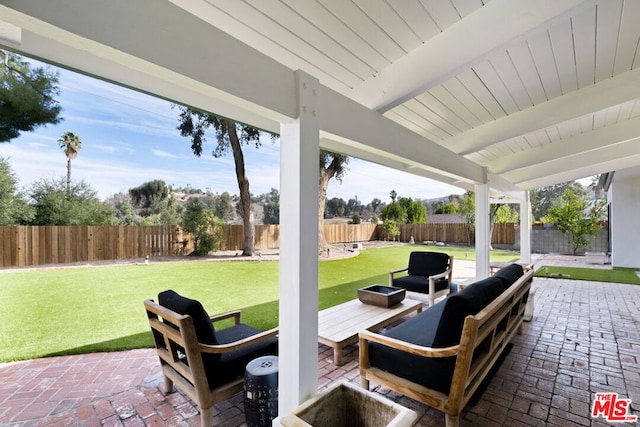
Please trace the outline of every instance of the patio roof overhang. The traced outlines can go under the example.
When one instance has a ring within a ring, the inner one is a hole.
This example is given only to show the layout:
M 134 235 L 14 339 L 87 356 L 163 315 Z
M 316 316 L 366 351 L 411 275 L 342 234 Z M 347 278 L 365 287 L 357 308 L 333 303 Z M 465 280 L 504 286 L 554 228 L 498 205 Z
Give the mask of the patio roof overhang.
M 285 309 L 281 339 L 295 348 L 285 352 L 287 382 L 282 409 L 290 409 L 291 401 L 305 397 L 315 388 L 315 368 L 293 359 L 316 354 L 313 339 L 313 316 L 304 310 L 317 304 L 317 283 L 301 284 L 318 272 L 305 256 L 314 258 L 317 247 L 311 206 L 317 181 L 317 148 L 324 148 L 476 191 L 479 219 L 486 216 L 489 197 L 504 197 L 525 203 L 529 200 L 525 190 L 640 165 L 640 70 L 639 39 L 640 2 L 628 0 L 473 0 L 423 1 L 241 0 L 110 0 L 0 0 L 0 45 L 5 48 L 278 133 L 282 133 L 281 187 L 283 217 L 289 219 L 280 239 L 293 245 L 282 249 L 281 290 L 297 300 Z M 478 239 L 487 243 L 486 226 Z

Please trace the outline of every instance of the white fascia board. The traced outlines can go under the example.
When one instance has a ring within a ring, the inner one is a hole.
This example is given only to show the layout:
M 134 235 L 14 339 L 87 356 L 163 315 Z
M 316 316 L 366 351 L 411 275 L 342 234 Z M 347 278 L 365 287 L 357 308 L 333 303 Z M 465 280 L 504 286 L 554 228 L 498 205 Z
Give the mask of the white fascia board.
M 477 127 L 446 139 L 442 143 L 454 152 L 464 155 L 484 149 L 499 142 L 530 133 L 600 110 L 635 99 L 640 97 L 640 68 L 638 68 L 567 94 L 549 101 Z
M 387 156 L 395 156 L 404 163 L 418 165 L 426 170 L 452 177 L 459 180 L 477 183 L 483 182 L 484 176 L 480 166 L 413 132 L 375 111 L 371 110 L 352 100 L 326 87 L 322 87 L 320 99 L 320 128 L 330 134 L 336 136 L 351 145 L 360 144 L 362 148 L 373 152 L 388 153 Z
M 593 1 L 575 0 L 538 0 L 534 2 L 527 0 L 493 0 L 452 26 L 385 68 L 381 72 L 365 81 L 347 95 L 353 99 L 374 110 L 385 112 L 397 106 L 456 75 L 485 58 L 496 49 L 507 45 L 533 31 L 552 20 L 564 15 L 574 8 L 584 3 L 593 4 Z
M 503 174 L 506 179 L 517 184 L 521 188 L 531 188 L 531 182 L 543 181 L 548 182 L 553 179 L 553 183 L 563 182 L 571 180 L 578 179 L 628 167 L 640 165 L 640 138 L 600 149 L 582 153 L 574 156 L 551 161 L 544 164 L 534 166 Z
M 141 72 L 178 84 L 190 81 L 194 88 L 207 87 L 217 98 L 277 121 L 287 121 L 296 115 L 295 79 L 293 71 L 263 54 L 169 2 L 150 0 L 112 0 L 108 1 L 64 0 L 1 0 L 0 10 L 3 20 L 39 35 L 76 49 Z M 27 53 L 23 33 L 23 42 L 19 47 Z M 55 60 L 49 55 L 38 55 L 46 59 Z M 87 65 L 77 68 L 82 71 Z
M 567 171 L 533 178 L 529 180 L 520 182 L 519 185 L 523 188 L 531 190 L 546 186 L 588 177 L 620 169 L 639 166 L 640 164 L 640 154 L 637 154 L 623 159 L 619 159 L 592 165 L 585 165 L 583 168 L 567 170 Z
M 497 174 L 505 174 L 529 167 L 538 167 L 548 162 L 557 161 L 561 159 L 575 156 L 593 150 L 599 150 L 617 144 L 622 144 L 638 138 L 640 134 L 640 116 L 636 118 L 605 127 L 586 133 L 573 136 L 563 140 L 525 151 L 503 156 L 491 162 L 487 166 L 490 171 Z

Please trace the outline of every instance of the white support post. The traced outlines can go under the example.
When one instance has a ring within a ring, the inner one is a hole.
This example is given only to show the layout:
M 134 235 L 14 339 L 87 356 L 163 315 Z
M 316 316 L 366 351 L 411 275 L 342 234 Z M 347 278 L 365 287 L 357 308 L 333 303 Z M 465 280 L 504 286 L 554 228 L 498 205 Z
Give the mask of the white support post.
M 278 407 L 280 415 L 285 415 L 317 392 L 318 328 L 318 197 L 319 167 L 318 80 L 303 72 L 297 70 L 296 77 L 298 104 L 298 116 L 296 120 L 281 125 L 280 184 L 280 245 L 279 356 L 279 386 Z
M 490 203 L 489 196 L 489 184 L 475 184 L 475 214 L 476 230 L 475 241 L 476 263 L 476 279 L 482 279 L 489 276 L 490 234 L 490 230 L 489 207 Z
M 532 217 L 530 197 L 530 191 L 524 191 L 524 200 L 520 204 L 520 261 L 527 264 L 531 263 L 531 241 Z

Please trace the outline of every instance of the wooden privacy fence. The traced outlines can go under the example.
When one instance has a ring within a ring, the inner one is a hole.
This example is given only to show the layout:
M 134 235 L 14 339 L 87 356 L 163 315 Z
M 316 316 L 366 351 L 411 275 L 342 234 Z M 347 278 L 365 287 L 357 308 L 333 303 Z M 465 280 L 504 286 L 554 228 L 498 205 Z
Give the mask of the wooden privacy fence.
M 161 256 L 185 255 L 193 251 L 193 239 L 175 226 L 0 226 L 0 267 L 37 265 L 138 258 Z M 467 244 L 469 240 L 466 224 L 408 224 L 399 226 L 401 232 L 397 240 L 408 243 L 412 237 L 415 242 L 433 241 L 449 243 Z M 324 226 L 324 232 L 327 242 L 331 244 L 384 240 L 388 237 L 381 225 L 364 224 L 333 224 Z M 259 250 L 279 248 L 279 225 L 257 225 L 255 229 L 255 248 Z M 220 250 L 243 250 L 243 225 L 230 225 L 226 227 Z M 513 244 L 515 240 L 515 223 L 495 224 L 492 240 L 493 244 Z
M 184 238 L 176 226 L 1 226 L 0 231 L 1 266 L 24 266 L 121 259 L 174 255 L 184 250 L 183 245 Z
M 415 242 L 431 241 L 448 243 L 467 244 L 474 242 L 474 234 L 472 228 L 470 236 L 467 224 L 455 223 L 444 223 L 428 224 L 407 224 L 399 225 L 400 235 L 397 240 L 404 242 L 410 242 L 412 237 Z M 496 223 L 494 227 L 491 240 L 492 244 L 501 244 L 510 245 L 515 243 L 515 223 Z M 378 239 L 383 239 L 386 234 L 385 230 L 379 225 L 379 235 Z

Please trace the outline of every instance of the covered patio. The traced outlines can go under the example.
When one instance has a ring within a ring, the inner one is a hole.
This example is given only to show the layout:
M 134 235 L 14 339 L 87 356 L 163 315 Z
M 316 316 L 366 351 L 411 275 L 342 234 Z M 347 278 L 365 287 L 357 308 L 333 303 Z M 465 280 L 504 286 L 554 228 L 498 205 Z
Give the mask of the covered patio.
M 633 413 L 637 414 L 636 402 L 640 402 L 640 334 L 637 326 L 640 321 L 640 287 L 631 285 L 536 278 L 534 282 L 536 310 L 532 321 L 524 324 L 524 333 L 516 338 L 514 346 L 475 405 L 466 408 L 461 419 L 461 426 L 531 425 L 592 426 L 607 425 L 603 418 L 594 419 L 590 417 L 594 392 L 615 392 L 632 400 Z M 154 349 L 48 358 L 0 365 L 0 425 L 52 426 L 83 425 L 128 426 L 157 425 L 199 425 L 198 411 L 191 401 L 179 392 L 164 396 L 159 364 Z M 338 381 L 348 381 L 358 385 L 357 343 L 347 347 L 344 366 L 334 366 L 332 348 L 319 344 L 317 352 L 318 386 L 323 389 Z M 384 388 L 376 388 L 377 392 L 416 411 L 419 417 L 417 426 L 442 426 L 445 420 L 442 413 Z M 214 407 L 214 421 L 221 426 L 241 426 L 245 423 L 242 393 Z M 562 257 L 559 262 L 568 266 L 582 266 L 574 257 Z M 543 259 L 538 265 L 547 265 Z
M 281 140 L 280 180 L 281 234 L 280 296 L 280 378 L 279 412 L 286 413 L 324 386 L 325 364 L 317 365 L 318 249 L 318 150 L 332 150 L 476 192 L 476 276 L 481 279 L 489 274 L 489 206 L 492 201 L 520 203 L 522 261 L 530 260 L 530 189 L 639 165 L 640 68 L 638 58 L 640 6 L 633 0 L 554 0 L 346 1 L 312 0 L 308 1 L 128 0 L 99 1 L 73 0 L 0 0 L 0 46 L 280 134 Z M 636 340 L 624 354 L 625 341 L 616 334 L 637 332 L 635 288 L 620 287 L 622 293 L 602 292 L 602 284 L 583 285 L 568 282 L 556 287 L 536 279 L 540 310 L 507 359 L 508 378 L 520 377 L 515 383 L 503 381 L 464 417 L 481 417 L 493 423 L 515 410 L 532 420 L 555 420 L 555 412 L 579 413 L 587 425 L 585 383 L 609 386 L 637 401 L 638 374 L 632 350 L 639 350 Z M 620 375 L 601 375 L 615 368 Z M 553 395 L 564 396 L 554 405 Z M 420 422 L 429 422 L 432 410 Z

